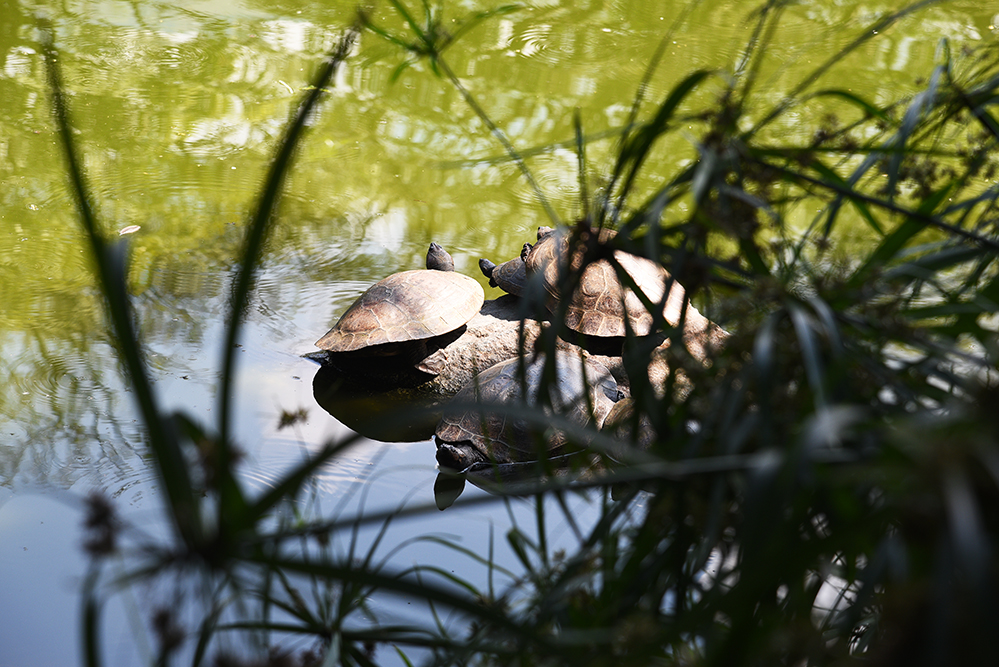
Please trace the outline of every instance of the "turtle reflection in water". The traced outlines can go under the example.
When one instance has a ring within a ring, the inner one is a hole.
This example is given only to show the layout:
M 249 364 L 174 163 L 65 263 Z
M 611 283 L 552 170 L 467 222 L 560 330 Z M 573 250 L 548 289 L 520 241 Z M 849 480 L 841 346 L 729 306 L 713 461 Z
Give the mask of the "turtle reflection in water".
M 406 271 L 389 276 L 371 287 L 356 300 L 329 332 L 317 341 L 316 346 L 328 352 L 328 362 L 349 375 L 388 383 L 405 384 L 407 379 L 418 383 L 441 372 L 446 361 L 440 349 L 461 336 L 467 323 L 480 309 L 484 300 L 483 289 L 474 279 L 455 272 L 452 257 L 436 243 L 431 243 L 427 256 L 427 269 Z
M 572 452 L 566 434 L 557 428 L 539 429 L 520 415 L 507 412 L 541 404 L 538 396 L 546 370 L 546 356 L 540 353 L 532 360 L 511 359 L 495 365 L 481 373 L 453 398 L 460 411 L 446 412 L 436 429 L 437 459 L 441 466 L 458 472 L 472 472 L 491 468 L 492 464 L 509 465 L 558 457 Z M 617 384 L 605 366 L 591 359 L 584 359 L 574 352 L 560 351 L 555 354 L 555 366 L 551 380 L 547 385 L 550 407 L 545 405 L 544 412 L 581 426 L 591 423 L 598 430 L 614 403 L 622 396 Z M 539 430 L 545 430 L 544 437 L 535 437 Z

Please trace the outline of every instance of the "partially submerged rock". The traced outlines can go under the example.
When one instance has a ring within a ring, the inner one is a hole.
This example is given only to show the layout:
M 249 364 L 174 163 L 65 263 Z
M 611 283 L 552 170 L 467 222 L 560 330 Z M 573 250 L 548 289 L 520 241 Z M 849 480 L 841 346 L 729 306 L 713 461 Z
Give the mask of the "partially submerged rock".
M 448 396 L 453 396 L 471 381 L 476 374 L 501 361 L 518 356 L 522 350 L 531 350 L 541 330 L 540 322 L 525 316 L 522 311 L 521 302 L 513 296 L 504 296 L 485 302 L 479 313 L 469 321 L 465 333 L 442 350 L 445 357 L 445 370 L 424 385 L 421 390 Z

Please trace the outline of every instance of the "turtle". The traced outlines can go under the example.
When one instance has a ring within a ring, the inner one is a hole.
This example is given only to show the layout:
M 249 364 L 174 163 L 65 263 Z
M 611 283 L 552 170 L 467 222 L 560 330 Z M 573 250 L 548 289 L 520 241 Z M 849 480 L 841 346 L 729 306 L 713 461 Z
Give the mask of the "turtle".
M 635 335 L 644 336 L 651 333 L 655 319 L 635 293 L 621 283 L 613 266 L 605 259 L 598 259 L 590 263 L 580 276 L 579 283 L 566 307 L 565 324 L 577 333 L 601 338 L 622 337 L 626 335 L 626 318 Z M 662 303 L 667 284 L 671 287 L 663 312 L 664 320 L 672 326 L 677 325 L 681 317 L 685 291 L 658 263 L 620 250 L 614 250 L 614 258 L 653 304 Z M 548 309 L 553 312 L 557 309 L 560 298 L 559 289 L 560 275 L 568 264 L 570 233 L 567 228 L 560 228 L 542 237 L 525 255 L 525 267 L 528 277 L 541 274 L 548 297 Z M 601 229 L 597 234 L 596 243 L 605 244 L 617 234 L 613 230 Z M 583 254 L 581 248 L 572 253 L 572 269 L 578 269 Z
M 527 276 L 524 261 L 519 256 L 498 265 L 485 258 L 479 259 L 478 264 L 481 271 L 489 280 L 490 286 L 501 288 L 506 292 L 515 296 L 522 296 L 526 285 Z
M 504 361 L 481 372 L 453 398 L 453 402 L 461 407 L 445 412 L 435 431 L 436 459 L 443 468 L 463 472 L 487 469 L 493 464 L 506 465 L 562 456 L 571 452 L 565 434 L 555 428 L 545 435 L 544 451 L 538 452 L 537 430 L 522 418 L 504 413 L 504 406 L 533 406 L 538 404 L 538 396 L 546 364 L 546 354 L 540 353 L 530 360 L 523 359 L 523 375 L 520 356 Z M 551 407 L 545 409 L 580 425 L 591 423 L 598 429 L 615 403 L 623 394 L 607 368 L 594 360 L 566 349 L 555 352 L 554 378 L 548 386 Z M 482 408 L 468 407 L 473 403 L 482 403 Z M 526 387 L 527 401 L 522 397 Z
M 393 274 L 373 285 L 356 300 L 341 317 L 333 328 L 316 342 L 316 346 L 326 351 L 332 364 L 346 371 L 401 371 L 412 368 L 429 375 L 439 375 L 446 360 L 440 350 L 461 335 L 467 322 L 478 313 L 484 301 L 484 291 L 476 280 L 454 271 L 453 259 L 438 243 L 431 243 L 427 255 L 427 269 L 405 271 Z
M 619 445 L 617 454 L 649 450 L 656 438 L 656 432 L 648 415 L 644 414 L 636 415 L 636 401 L 631 397 L 627 397 L 615 403 L 605 418 L 602 428 L 605 432 L 609 432 L 615 436 Z
M 511 295 L 522 296 L 526 287 L 527 276 L 524 259 L 528 254 L 533 245 L 529 243 L 525 243 L 519 256 L 502 263 L 496 264 L 488 259 L 483 258 L 479 259 L 478 264 L 481 271 L 489 280 L 490 286 L 500 288 Z M 539 240 L 552 231 L 551 227 L 542 226 L 538 228 L 537 236 Z

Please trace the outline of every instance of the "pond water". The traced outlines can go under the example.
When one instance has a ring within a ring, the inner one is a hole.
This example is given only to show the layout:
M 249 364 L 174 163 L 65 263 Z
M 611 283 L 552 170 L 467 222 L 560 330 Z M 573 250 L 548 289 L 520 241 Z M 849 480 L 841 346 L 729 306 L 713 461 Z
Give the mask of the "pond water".
M 144 451 L 144 435 L 113 351 L 57 144 L 35 16 L 44 15 L 53 24 L 74 125 L 99 219 L 110 234 L 132 225 L 130 287 L 157 395 L 167 410 L 181 410 L 209 425 L 215 422 L 226 295 L 248 216 L 283 128 L 321 58 L 354 19 L 355 1 L 128 2 L 113 0 L 52 3 L 8 0 L 0 4 L 0 357 L 0 624 L 0 665 L 77 662 L 77 593 L 84 564 L 79 532 L 81 499 L 93 488 L 108 494 L 129 521 L 155 526 L 162 519 L 156 477 Z M 548 217 L 514 166 L 496 160 L 502 151 L 458 93 L 420 61 L 393 78 L 407 53 L 369 32 L 363 34 L 304 138 L 287 183 L 238 352 L 235 437 L 247 455 L 243 479 L 254 492 L 262 490 L 309 452 L 351 431 L 318 405 L 312 390 L 317 366 L 302 357 L 362 290 L 390 273 L 420 266 L 430 240 L 453 252 L 458 270 L 478 278 L 490 298 L 499 295 L 476 270 L 477 257 L 512 258 Z M 596 136 L 619 127 L 660 40 L 673 26 L 662 66 L 650 82 L 649 98 L 657 99 L 699 67 L 729 72 L 748 40 L 758 0 L 684 3 L 546 1 L 486 20 L 445 52 L 453 69 L 518 148 L 550 147 L 528 161 L 553 210 L 565 221 L 580 210 L 574 152 L 554 144 L 572 138 L 572 112 L 578 109 L 587 134 Z M 996 42 L 999 15 L 975 0 L 926 8 L 873 39 L 830 71 L 823 86 L 853 89 L 882 104 L 905 96 L 930 72 L 941 37 L 961 47 Z M 392 444 L 363 439 L 319 476 L 317 488 L 325 508 L 347 512 L 389 510 L 407 503 L 434 506 L 434 445 L 428 440 Z M 757 99 L 762 109 L 897 4 L 889 1 L 844 0 L 834 3 L 804 1 L 791 7 L 765 57 Z M 491 533 L 501 537 L 514 520 L 531 526 L 533 510 L 528 502 L 461 507 L 476 491 L 468 490 L 454 507 L 393 525 L 388 547 L 425 534 L 457 534 L 470 549 L 484 549 Z M 129 664 L 138 653 L 127 605 L 110 610 L 110 664 Z M 594 185 L 611 170 L 613 142 L 605 139 L 588 147 Z M 824 110 L 789 115 L 778 130 L 810 137 Z M 667 172 L 696 154 L 688 135 L 657 155 Z M 378 5 L 371 19 L 400 36 L 406 28 L 387 6 Z M 489 4 L 466 2 L 445 7 L 446 27 Z M 278 429 L 281 414 L 302 410 L 309 416 L 292 428 Z M 572 540 L 571 530 L 553 514 L 552 527 L 559 539 Z M 418 544 L 404 552 L 407 563 L 429 557 Z M 469 579 L 484 576 L 473 563 L 454 566 Z M 572 511 L 584 516 L 593 499 L 578 498 Z M 721 80 L 699 93 L 707 100 L 721 91 Z

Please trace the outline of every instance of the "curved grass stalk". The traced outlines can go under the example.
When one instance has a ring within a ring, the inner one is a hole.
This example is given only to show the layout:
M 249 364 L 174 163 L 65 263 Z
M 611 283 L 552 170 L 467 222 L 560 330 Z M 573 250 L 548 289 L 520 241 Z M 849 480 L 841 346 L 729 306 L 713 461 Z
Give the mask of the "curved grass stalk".
M 254 278 L 273 219 L 281 188 L 309 116 L 316 107 L 338 68 L 348 56 L 356 37 L 356 31 L 352 29 L 346 32 L 331 55 L 317 73 L 306 97 L 299 106 L 285 133 L 274 160 L 271 164 L 259 201 L 249 226 L 241 257 L 240 269 L 232 285 L 229 303 L 230 320 L 226 328 L 222 353 L 222 374 L 218 396 L 220 410 L 219 441 L 220 470 L 224 477 L 220 480 L 222 500 L 219 504 L 219 525 L 224 526 L 227 519 L 221 512 L 233 512 L 246 504 L 232 473 L 233 454 L 229 434 L 231 420 L 232 384 L 235 373 L 235 351 L 253 284 Z

